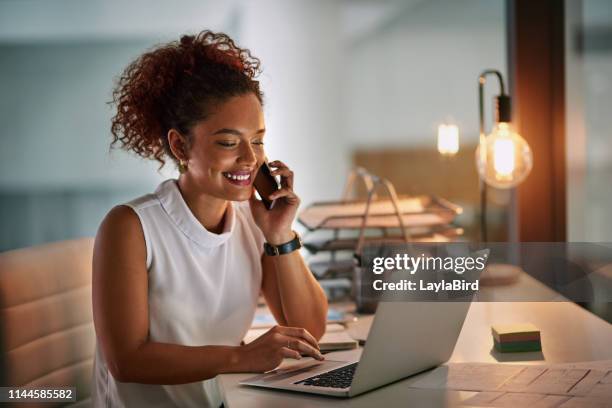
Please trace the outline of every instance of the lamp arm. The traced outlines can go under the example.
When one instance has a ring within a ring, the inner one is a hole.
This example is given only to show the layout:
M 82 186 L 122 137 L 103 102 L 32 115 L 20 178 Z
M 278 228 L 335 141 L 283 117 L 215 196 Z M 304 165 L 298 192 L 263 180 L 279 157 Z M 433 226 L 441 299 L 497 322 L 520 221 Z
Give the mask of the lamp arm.
M 487 76 L 491 75 L 495 75 L 498 79 L 500 90 L 500 97 L 507 97 L 505 91 L 505 87 L 502 75 L 498 70 L 486 70 L 481 73 L 478 80 L 479 84 L 479 127 L 481 139 L 480 141 L 482 144 L 485 133 L 484 106 L 484 87 L 486 83 Z
M 500 88 L 500 98 L 508 98 L 506 94 L 503 79 L 500 72 L 496 70 L 486 70 L 481 73 L 478 80 L 479 84 L 478 88 L 479 96 L 479 129 L 480 133 L 479 138 L 479 154 L 486 156 L 485 143 L 485 131 L 484 108 L 484 88 L 488 75 L 495 75 L 498 80 Z M 487 242 L 487 187 L 485 181 L 481 179 L 479 184 L 480 186 L 480 210 L 481 242 Z

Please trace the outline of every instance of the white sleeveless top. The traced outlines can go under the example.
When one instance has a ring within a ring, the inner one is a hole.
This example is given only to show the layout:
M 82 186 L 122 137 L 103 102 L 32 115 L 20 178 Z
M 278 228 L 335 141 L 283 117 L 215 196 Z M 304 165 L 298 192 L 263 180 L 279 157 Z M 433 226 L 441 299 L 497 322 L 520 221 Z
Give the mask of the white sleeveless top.
M 263 251 L 264 236 L 254 222 L 247 202 L 239 203 L 231 202 L 226 213 L 223 233 L 215 234 L 207 231 L 191 212 L 182 197 L 175 180 L 167 180 L 158 187 L 154 194 L 145 195 L 126 204 L 136 212 L 143 228 L 147 252 L 146 265 L 148 271 L 149 341 L 193 346 L 212 345 L 239 345 L 252 322 L 262 282 L 261 258 Z M 154 385 L 117 382 L 108 370 L 100 347 L 96 346 L 93 375 L 92 396 L 94 407 L 219 407 L 222 403 L 214 379 L 182 385 Z

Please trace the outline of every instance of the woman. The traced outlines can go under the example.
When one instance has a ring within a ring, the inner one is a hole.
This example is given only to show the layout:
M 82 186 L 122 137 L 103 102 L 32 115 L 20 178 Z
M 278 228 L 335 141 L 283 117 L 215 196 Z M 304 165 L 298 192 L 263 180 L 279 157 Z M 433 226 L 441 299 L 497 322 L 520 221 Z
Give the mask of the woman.
M 297 250 L 300 241 L 291 228 L 300 201 L 293 190 L 293 172 L 280 161 L 270 162 L 274 175 L 281 177 L 281 188 L 272 198 L 279 200 L 270 212 L 254 197 L 252 180 L 265 158 L 263 144 L 265 129 L 262 108 L 262 93 L 255 78 L 259 71 L 259 62 L 248 50 L 239 48 L 227 35 L 205 31 L 195 36 L 183 36 L 180 41 L 161 46 L 141 56 L 124 71 L 113 94 L 117 110 L 112 122 L 113 142 L 143 157 L 157 159 L 163 166 L 167 158 L 176 162 L 180 172 L 179 180 L 166 180 L 152 193 L 112 209 L 102 222 L 96 238 L 93 265 L 93 306 L 97 341 L 93 396 L 96 406 L 157 407 L 216 407 L 222 404 L 212 378 L 221 373 L 271 370 L 287 357 L 298 359 L 304 354 L 322 360 L 317 343 L 324 331 L 327 308 L 326 297 Z M 279 325 L 248 345 L 240 344 L 250 325 L 261 292 Z M 282 255 L 264 255 L 264 241 L 273 248 L 286 244 Z

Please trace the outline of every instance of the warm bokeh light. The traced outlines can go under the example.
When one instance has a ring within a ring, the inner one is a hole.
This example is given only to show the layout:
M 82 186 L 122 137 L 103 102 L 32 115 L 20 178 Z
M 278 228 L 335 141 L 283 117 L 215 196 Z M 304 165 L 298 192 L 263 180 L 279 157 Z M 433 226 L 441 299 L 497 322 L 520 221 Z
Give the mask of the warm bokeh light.
M 492 131 L 481 143 L 476 153 L 478 171 L 481 178 L 489 185 L 498 188 L 511 188 L 516 186 L 522 182 L 528 175 L 532 169 L 533 161 L 532 151 L 527 143 L 520 135 L 513 131 L 508 123 L 500 122 L 495 125 Z
M 443 124 L 438 126 L 438 141 L 437 145 L 439 153 L 443 155 L 449 156 L 453 156 L 458 152 L 459 148 L 459 133 L 457 125 L 449 125 Z
M 497 180 L 504 180 L 510 178 L 514 170 L 515 152 L 514 145 L 510 139 L 499 139 L 495 141 L 494 148 L 494 167 L 496 174 Z

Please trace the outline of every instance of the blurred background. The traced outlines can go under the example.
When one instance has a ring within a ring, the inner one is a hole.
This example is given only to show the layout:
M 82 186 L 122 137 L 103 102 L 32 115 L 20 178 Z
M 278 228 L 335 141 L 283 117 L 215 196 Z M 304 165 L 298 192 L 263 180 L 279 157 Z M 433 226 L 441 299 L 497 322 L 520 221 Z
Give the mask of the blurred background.
M 0 251 L 77 237 L 93 236 L 103 216 L 113 206 L 154 190 L 159 182 L 178 173 L 171 165 L 158 172 L 158 165 L 119 150 L 109 151 L 112 107 L 108 105 L 115 80 L 127 64 L 150 47 L 205 29 L 224 31 L 262 60 L 267 132 L 266 148 L 269 158 L 285 160 L 296 172 L 296 187 L 305 207 L 311 202 L 340 198 L 348 170 L 357 164 L 391 180 L 401 194 L 436 194 L 464 207 L 464 212 L 455 222 L 465 229 L 467 239 L 477 238 L 478 180 L 474 164 L 474 150 L 478 142 L 477 77 L 487 67 L 507 73 L 506 4 L 504 0 L 342 0 L 184 1 L 180 3 L 158 1 L 0 0 Z M 568 241 L 612 241 L 612 144 L 610 107 L 612 103 L 612 8 L 607 0 L 584 0 L 570 22 L 566 55 L 576 63 L 568 65 L 566 84 L 576 92 L 568 92 L 567 161 Z M 490 189 L 490 241 L 507 239 L 508 210 L 512 192 Z M 436 146 L 438 124 L 453 123 L 459 128 L 460 150 L 453 158 L 441 157 Z

